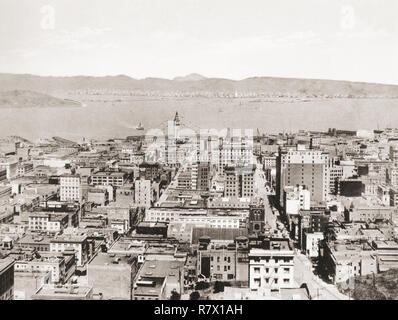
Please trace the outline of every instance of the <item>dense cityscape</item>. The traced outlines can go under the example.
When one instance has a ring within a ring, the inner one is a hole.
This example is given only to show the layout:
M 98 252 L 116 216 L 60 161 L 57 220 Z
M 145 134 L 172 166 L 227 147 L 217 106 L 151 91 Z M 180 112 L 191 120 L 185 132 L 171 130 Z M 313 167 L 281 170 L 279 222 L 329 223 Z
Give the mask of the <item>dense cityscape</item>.
M 67 140 L 61 137 L 44 138 L 34 142 L 18 136 L 10 136 L 0 140 L 0 300 L 293 300 L 394 299 L 396 295 L 398 256 L 398 130 L 389 128 L 374 130 L 342 130 L 331 128 L 321 131 L 303 131 L 274 134 L 266 134 L 258 130 L 192 130 L 184 120 L 184 114 L 171 113 L 167 128 L 148 129 L 140 122 L 133 135 L 124 138 Z
M 42 320 L 61 316 L 88 319 L 126 317 L 162 320 L 230 318 L 238 320 L 279 315 L 287 318 L 328 316 L 338 319 L 347 314 L 342 306 L 354 309 L 352 319 L 364 314 L 375 319 L 390 301 L 398 300 L 398 22 L 398 0 L 302 0 L 199 0 L 0 0 L 0 317 L 37 317 Z

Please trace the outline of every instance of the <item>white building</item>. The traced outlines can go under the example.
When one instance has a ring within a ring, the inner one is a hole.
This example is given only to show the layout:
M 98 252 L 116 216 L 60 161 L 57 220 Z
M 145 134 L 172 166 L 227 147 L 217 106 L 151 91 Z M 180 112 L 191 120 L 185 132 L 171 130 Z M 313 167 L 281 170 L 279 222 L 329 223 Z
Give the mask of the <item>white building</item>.
M 62 175 L 60 178 L 60 200 L 63 201 L 80 201 L 81 193 L 81 183 L 80 176 L 78 175 Z
M 284 207 L 287 215 L 298 215 L 300 210 L 310 210 L 310 200 L 311 194 L 309 190 L 307 190 L 302 186 L 296 187 L 288 186 L 284 188 L 285 197 L 284 195 Z
M 324 239 L 324 236 L 322 232 L 317 232 L 313 233 L 307 233 L 305 236 L 305 253 L 308 257 L 313 258 L 318 257 L 319 253 L 319 242 Z
M 269 296 L 271 290 L 278 290 L 282 288 L 294 288 L 294 250 L 279 250 L 251 249 L 249 255 L 249 286 L 251 292 L 257 292 L 258 295 L 263 296 Z
M 18 162 L 19 161 L 13 160 L 8 160 L 10 161 L 0 162 L 0 170 L 3 169 L 7 170 L 6 171 L 6 176 L 8 180 L 9 180 L 17 176 Z
M 66 250 L 73 250 L 75 251 L 77 266 L 83 266 L 88 258 L 89 248 L 88 242 L 87 240 L 87 236 L 83 235 L 79 236 L 79 235 L 65 235 L 61 236 L 58 236 L 51 240 L 50 245 L 50 252 L 63 252 Z
M 369 129 L 359 129 L 358 131 L 357 129 L 356 136 L 358 137 L 368 139 L 374 139 L 374 131 Z
M 67 228 L 69 219 L 67 213 L 61 214 L 56 214 L 36 212 L 29 215 L 28 220 L 28 227 L 30 231 L 43 231 L 56 233 L 62 231 L 63 229 Z
M 203 209 L 190 209 L 168 208 L 149 208 L 145 214 L 145 221 L 149 221 L 189 223 L 195 224 L 197 226 L 215 228 L 240 228 L 245 224 L 249 214 L 249 210 L 237 210 L 232 214 L 219 214 Z
M 51 272 L 51 281 L 54 283 L 63 282 L 65 275 L 65 262 L 64 258 L 52 257 L 45 259 L 34 259 L 30 261 L 24 260 L 20 260 L 15 262 L 14 268 L 15 272 L 27 271 L 34 272 Z

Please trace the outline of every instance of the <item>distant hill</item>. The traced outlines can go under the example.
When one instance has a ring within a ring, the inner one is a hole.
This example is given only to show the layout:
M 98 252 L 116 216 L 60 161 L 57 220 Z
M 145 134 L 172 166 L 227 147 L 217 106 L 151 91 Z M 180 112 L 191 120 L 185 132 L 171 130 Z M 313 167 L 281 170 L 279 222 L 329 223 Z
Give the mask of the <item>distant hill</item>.
M 183 77 L 176 77 L 172 80 L 175 81 L 199 81 L 207 79 L 207 78 L 199 74 L 195 73 L 192 73 L 188 75 Z
M 28 90 L 13 90 L 11 91 L 6 91 L 0 92 L 0 108 L 23 108 L 28 107 L 32 108 L 53 107 L 79 107 L 80 103 L 74 101 L 56 98 L 47 94 L 32 91 Z
M 172 80 L 157 78 L 147 78 L 139 80 L 123 75 L 99 77 L 78 76 L 68 77 L 45 77 L 23 74 L 0 74 L 0 89 L 5 90 L 28 90 L 58 96 L 72 91 L 83 90 L 127 90 L 135 92 L 155 93 L 159 96 L 177 92 L 182 93 L 204 93 L 208 96 L 221 96 L 238 97 L 242 96 L 289 97 L 344 97 L 351 98 L 360 97 L 364 98 L 375 97 L 398 97 L 398 86 L 393 85 L 327 80 L 282 78 L 266 77 L 254 77 L 241 80 L 235 80 L 216 78 L 206 78 L 197 74 L 193 74 L 183 77 L 178 77 Z M 58 102 L 52 99 L 53 104 Z M 16 100 L 19 95 L 15 94 Z M 8 100 L 4 100 L 2 104 Z
M 12 136 L 3 137 L 5 138 L 0 138 L 0 144 L 3 143 L 12 143 L 21 142 L 25 144 L 33 144 L 30 141 L 24 138 L 19 136 L 15 136 L 11 135 Z

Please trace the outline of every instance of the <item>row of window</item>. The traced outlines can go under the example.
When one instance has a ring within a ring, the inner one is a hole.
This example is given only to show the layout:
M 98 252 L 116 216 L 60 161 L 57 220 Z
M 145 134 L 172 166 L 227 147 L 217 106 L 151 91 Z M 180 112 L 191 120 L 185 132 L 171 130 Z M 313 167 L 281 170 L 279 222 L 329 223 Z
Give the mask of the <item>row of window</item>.
M 229 271 L 231 270 L 231 266 L 227 266 L 225 265 L 223 269 L 225 271 Z M 216 267 L 216 271 L 221 271 L 220 269 L 220 265 L 217 265 Z M 212 271 L 214 266 L 212 265 L 211 265 L 211 269 Z
M 229 257 L 225 256 L 224 258 L 224 262 L 226 262 L 230 263 L 231 261 L 231 257 Z M 219 256 L 217 256 L 217 262 L 220 262 L 221 261 L 221 257 Z M 213 261 L 214 261 L 214 256 L 211 256 L 210 260 Z

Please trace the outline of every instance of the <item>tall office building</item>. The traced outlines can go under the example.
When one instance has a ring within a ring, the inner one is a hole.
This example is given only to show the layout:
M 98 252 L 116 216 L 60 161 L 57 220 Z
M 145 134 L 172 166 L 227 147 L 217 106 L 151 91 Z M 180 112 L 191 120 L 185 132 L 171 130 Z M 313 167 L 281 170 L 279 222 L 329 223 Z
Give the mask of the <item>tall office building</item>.
M 254 197 L 254 180 L 255 166 L 239 167 L 234 167 L 230 166 L 224 168 L 224 173 L 226 178 L 225 182 L 224 191 L 224 195 L 227 197 Z
M 151 181 L 149 180 L 141 179 L 137 179 L 135 182 L 135 204 L 139 207 L 151 208 L 152 195 L 151 197 L 152 190 L 151 192 Z
M 210 167 L 209 163 L 203 163 L 199 162 L 192 165 L 192 172 L 191 170 L 192 178 L 192 189 L 195 190 L 200 190 L 205 191 L 209 190 L 210 180 Z
M 65 174 L 60 177 L 60 200 L 63 201 L 80 201 L 81 193 L 81 180 L 79 175 L 73 175 Z
M 231 166 L 249 166 L 253 164 L 253 142 L 252 137 L 248 136 L 234 136 L 229 128 L 228 133 L 226 138 L 219 138 L 218 163 L 218 172 L 223 173 L 226 167 Z
M 328 161 L 328 153 L 317 150 L 311 150 L 305 149 L 305 146 L 299 145 L 292 147 L 280 148 L 278 152 L 276 174 L 276 195 L 282 207 L 283 205 L 283 191 L 286 186 L 291 186 L 304 185 L 311 194 L 311 200 L 318 202 L 322 202 L 326 200 L 329 188 Z
M 181 123 L 178 112 L 176 112 L 173 122 L 174 128 L 174 137 L 176 140 L 179 139 L 179 135 L 180 131 Z

